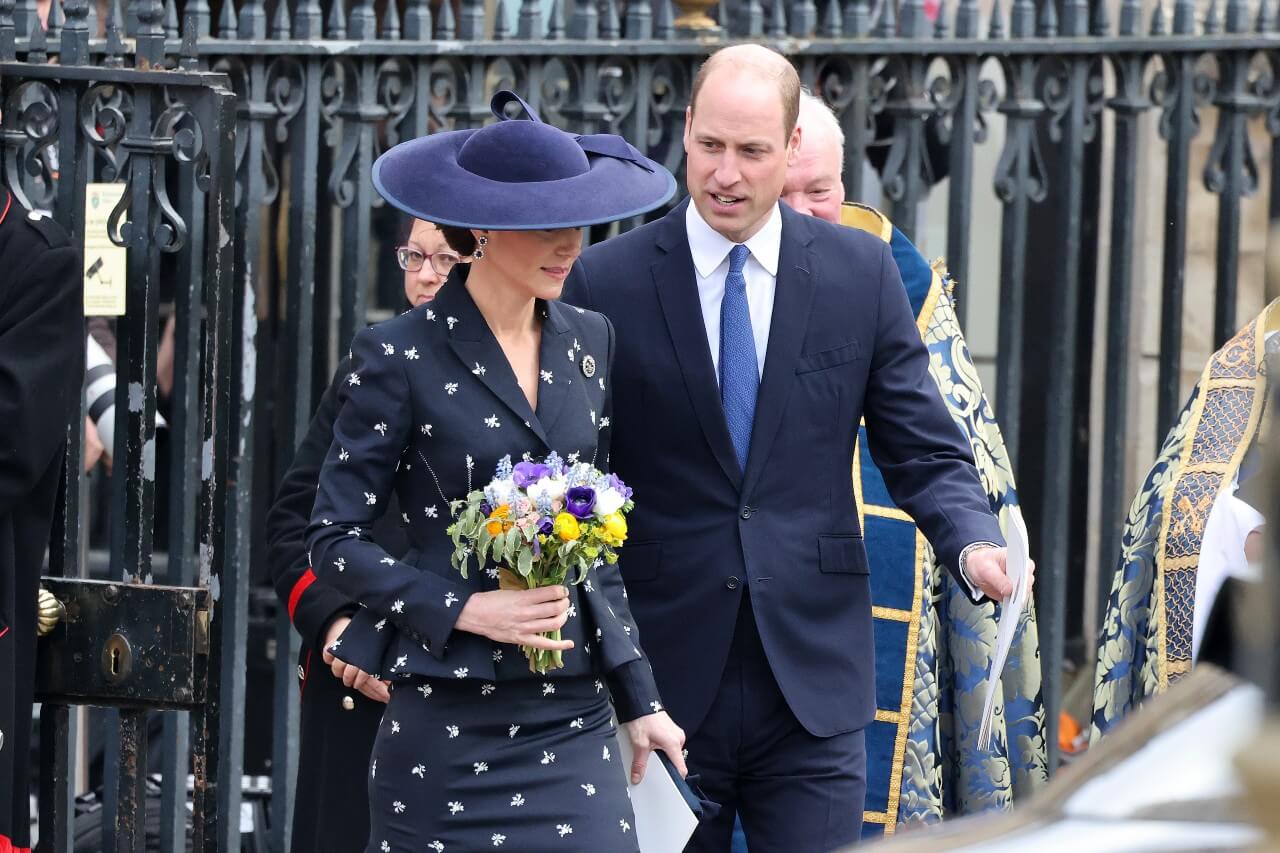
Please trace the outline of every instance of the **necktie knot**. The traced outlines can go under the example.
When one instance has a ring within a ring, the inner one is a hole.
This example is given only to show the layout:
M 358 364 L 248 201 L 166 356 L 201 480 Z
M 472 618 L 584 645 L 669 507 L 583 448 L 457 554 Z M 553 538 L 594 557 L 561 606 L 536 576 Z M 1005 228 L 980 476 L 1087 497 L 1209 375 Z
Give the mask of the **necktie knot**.
M 727 280 L 732 281 L 736 280 L 741 281 L 745 287 L 745 281 L 742 276 L 746 261 L 749 255 L 749 249 L 744 245 L 740 244 L 734 246 L 729 254 L 729 268 Z

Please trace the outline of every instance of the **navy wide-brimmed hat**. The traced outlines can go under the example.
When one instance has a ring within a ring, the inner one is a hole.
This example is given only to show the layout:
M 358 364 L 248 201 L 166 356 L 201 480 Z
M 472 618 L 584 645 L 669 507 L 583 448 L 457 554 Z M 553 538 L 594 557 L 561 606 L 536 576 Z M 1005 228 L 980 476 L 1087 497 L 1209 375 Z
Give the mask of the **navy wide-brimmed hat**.
M 374 187 L 389 203 L 414 217 L 442 225 L 495 230 L 535 230 L 590 226 L 638 215 L 659 207 L 674 195 L 676 184 L 671 172 L 643 155 L 621 137 L 611 134 L 573 135 L 541 122 L 536 113 L 514 93 L 500 90 L 490 103 L 498 122 L 481 128 L 437 133 L 398 144 L 376 159 L 372 174 Z M 509 120 L 504 108 L 517 102 L 529 120 Z

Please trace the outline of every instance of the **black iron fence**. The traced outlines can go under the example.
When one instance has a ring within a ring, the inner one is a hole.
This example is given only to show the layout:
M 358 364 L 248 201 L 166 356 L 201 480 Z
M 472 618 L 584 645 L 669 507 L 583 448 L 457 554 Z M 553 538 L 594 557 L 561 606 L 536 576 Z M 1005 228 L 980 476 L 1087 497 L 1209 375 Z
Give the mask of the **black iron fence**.
M 218 534 L 227 569 L 222 578 L 222 708 L 243 708 L 247 588 L 266 577 L 258 523 L 340 353 L 361 322 L 400 305 L 399 275 L 389 250 L 401 225 L 380 205 L 368 178 L 375 156 L 402 138 L 484 123 L 496 88 L 522 91 L 547 121 L 583 132 L 618 131 L 679 174 L 684 112 L 696 66 L 711 49 L 737 37 L 763 39 L 793 59 L 804 83 L 834 106 L 846 135 L 845 186 L 851 198 L 864 197 L 864 164 L 871 163 L 897 225 L 910 236 L 920 231 L 921 202 L 947 207 L 946 255 L 964 306 L 976 255 L 999 256 L 999 346 L 995 395 L 1040 565 L 1039 612 L 1051 746 L 1055 746 L 1063 654 L 1081 607 L 1090 441 L 1101 442 L 1099 561 L 1106 572 L 1116 559 L 1125 501 L 1134 298 L 1135 218 L 1146 194 L 1159 193 L 1164 209 L 1157 426 L 1164 433 L 1181 404 L 1180 368 L 1190 189 L 1199 180 L 1218 198 L 1214 339 L 1223 342 L 1235 329 L 1243 200 L 1263 182 L 1248 129 L 1262 121 L 1274 156 L 1280 131 L 1280 39 L 1275 2 L 1087 3 L 1083 0 L 1001 3 L 844 0 L 743 0 L 717 8 L 723 28 L 698 16 L 702 1 L 574 0 L 344 0 L 139 2 L 52 0 L 43 30 L 37 0 L 0 0 L 3 178 L 75 228 L 85 179 L 149 181 L 149 191 L 131 190 L 130 212 L 151 216 L 153 243 L 131 244 L 130 309 L 120 326 L 122 372 L 148 389 L 153 383 L 158 304 L 172 299 L 180 351 L 168 493 L 168 581 L 193 584 L 195 543 Z M 183 155 L 195 131 L 156 119 L 173 99 L 159 70 L 152 97 L 110 101 L 95 124 L 80 117 L 91 80 L 122 81 L 123 67 L 215 72 L 235 94 L 234 221 L 213 226 L 202 206 L 212 195 Z M 152 399 L 130 415 L 126 472 L 112 475 L 111 577 L 144 579 L 150 558 L 151 492 L 144 473 Z M 239 385 L 202 393 L 234 394 L 230 433 L 201 433 L 228 470 L 225 530 L 196 525 L 199 389 L 209 381 L 209 349 L 218 340 Z M 282 613 L 275 634 L 273 847 L 285 849 L 296 733 L 295 640 Z M 239 774 L 244 717 L 224 714 L 223 773 Z M 54 572 L 80 566 L 77 503 L 68 499 L 64 554 L 55 553 Z M 1191 174 L 1191 146 L 1208 111 L 1216 118 L 1211 152 L 1203 174 Z M 235 274 L 216 295 L 199 258 L 232 250 Z M 166 743 L 166 775 L 187 773 L 181 722 L 172 721 Z M 1088 435 L 1090 388 L 1104 386 L 1103 434 Z M 163 849 L 177 849 L 181 806 L 166 800 Z M 1163 186 L 1139 185 L 1139 158 L 1166 162 Z M 82 128 L 85 142 L 50 136 L 35 114 Z M 1094 318 L 1105 306 L 1104 368 L 1092 367 Z M 979 183 L 976 155 L 994 145 L 1000 152 L 992 181 Z M 978 200 L 995 194 L 1000 223 L 975 222 Z M 33 94 L 24 77 L 58 75 L 75 80 Z M 1280 177 L 1272 170 L 1268 192 L 1272 219 L 1280 213 Z M 1154 121 L 1159 145 L 1140 150 L 1140 128 Z M 237 791 L 223 787 L 222 814 L 234 813 Z M 236 846 L 228 823 L 217 831 L 219 849 Z M 1109 233 L 1100 233 L 1102 198 L 1110 198 Z

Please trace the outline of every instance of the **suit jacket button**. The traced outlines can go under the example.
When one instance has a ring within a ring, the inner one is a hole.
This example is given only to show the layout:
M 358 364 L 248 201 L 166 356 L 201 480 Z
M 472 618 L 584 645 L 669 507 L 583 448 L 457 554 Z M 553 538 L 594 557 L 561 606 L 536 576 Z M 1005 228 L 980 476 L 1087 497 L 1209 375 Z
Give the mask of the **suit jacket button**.
M 306 674 L 305 670 L 302 665 L 299 664 L 297 667 L 297 676 L 300 681 L 305 681 Z
M 740 516 L 743 520 L 747 520 L 751 518 L 754 511 L 750 506 L 744 506 L 741 510 Z
M 342 697 L 341 703 L 344 710 L 351 711 L 355 709 L 355 703 L 353 697 L 349 695 Z
M 728 578 L 725 584 L 726 588 L 730 590 L 734 590 L 738 588 L 740 584 L 739 578 L 735 576 L 730 576 L 732 577 Z

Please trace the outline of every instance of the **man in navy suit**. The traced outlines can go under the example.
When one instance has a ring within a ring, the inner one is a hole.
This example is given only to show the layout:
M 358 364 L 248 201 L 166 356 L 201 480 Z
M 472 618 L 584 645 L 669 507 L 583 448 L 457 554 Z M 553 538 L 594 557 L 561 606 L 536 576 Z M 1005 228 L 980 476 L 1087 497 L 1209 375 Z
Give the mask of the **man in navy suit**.
M 928 359 L 888 246 L 873 236 L 801 215 L 778 203 L 789 163 L 797 156 L 799 79 L 787 60 L 759 45 L 738 45 L 714 54 L 695 78 L 684 133 L 689 198 L 660 220 L 588 249 L 574 267 L 563 299 L 607 313 L 617 328 L 611 466 L 634 487 L 637 501 L 620 567 L 667 709 L 688 733 L 689 766 L 710 798 L 725 806 L 716 820 L 701 825 L 688 850 L 727 851 L 735 811 L 740 815 L 752 853 L 823 851 L 857 841 L 862 821 L 866 756 L 862 731 L 874 714 L 874 671 L 868 559 L 858 525 L 850 466 L 859 422 L 865 417 L 873 454 L 895 500 L 924 529 L 940 559 L 979 597 L 1001 598 L 1010 591 L 1001 536 L 966 445 L 928 374 Z

